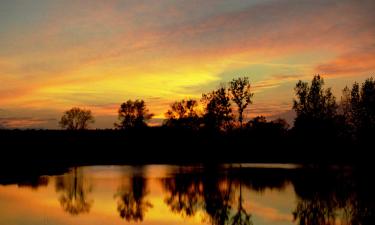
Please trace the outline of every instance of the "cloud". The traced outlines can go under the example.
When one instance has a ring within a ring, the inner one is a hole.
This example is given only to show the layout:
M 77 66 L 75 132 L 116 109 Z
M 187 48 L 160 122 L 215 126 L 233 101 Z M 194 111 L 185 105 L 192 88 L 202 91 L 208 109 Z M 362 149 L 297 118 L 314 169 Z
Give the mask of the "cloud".
M 372 74 L 375 72 L 375 43 L 372 48 L 364 49 L 361 51 L 350 52 L 339 56 L 335 59 L 333 61 L 318 65 L 315 69 L 318 73 L 325 74 L 329 76 L 337 76 L 361 74 L 365 73 Z
M 238 74 L 251 75 L 258 102 L 263 102 L 256 112 L 269 115 L 285 109 L 283 105 L 278 110 L 272 98 L 276 97 L 288 101 L 291 96 L 284 91 L 258 100 L 258 96 L 285 87 L 286 83 L 319 73 L 340 77 L 347 74 L 368 73 L 375 69 L 374 54 L 375 26 L 374 1 L 331 0 L 245 1 L 241 0 L 173 1 L 157 0 L 152 4 L 146 1 L 93 0 L 58 2 L 38 0 L 29 13 L 23 9 L 17 12 L 26 16 L 19 19 L 16 14 L 4 14 L 8 25 L 0 38 L 0 83 L 0 104 L 7 107 L 50 108 L 60 111 L 76 105 L 90 107 L 99 115 L 112 115 L 116 113 L 117 105 L 126 99 L 145 98 L 151 110 L 161 118 L 169 103 L 180 98 L 197 97 Z M 31 18 L 27 24 L 23 18 Z
M 24 117 L 9 117 L 7 118 L 0 118 L 0 127 L 3 127 L 8 129 L 21 128 L 31 128 L 42 127 L 47 123 L 52 122 L 56 122 L 56 119 L 44 119 L 40 118 Z
M 290 222 L 294 219 L 293 218 L 291 214 L 286 214 L 282 213 L 276 209 L 275 208 L 267 207 L 259 203 L 254 202 L 249 204 L 250 211 L 254 214 L 261 217 L 263 220 L 275 222 Z

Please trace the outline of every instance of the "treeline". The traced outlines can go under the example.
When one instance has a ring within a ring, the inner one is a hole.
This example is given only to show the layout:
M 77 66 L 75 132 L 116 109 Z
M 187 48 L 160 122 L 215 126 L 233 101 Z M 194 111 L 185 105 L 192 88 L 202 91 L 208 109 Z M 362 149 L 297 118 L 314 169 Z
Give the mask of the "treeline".
M 232 79 L 227 88 L 224 84 L 219 88 L 209 93 L 203 94 L 200 101 L 193 99 L 185 99 L 172 103 L 165 115 L 163 126 L 167 127 L 192 129 L 196 130 L 201 129 L 207 129 L 221 131 L 227 131 L 236 127 L 243 127 L 244 111 L 252 102 L 253 93 L 251 91 L 251 85 L 248 77 Z M 121 104 L 118 113 L 119 121 L 114 124 L 114 128 L 124 130 L 138 128 L 136 129 L 147 127 L 147 123 L 155 114 L 150 113 L 144 100 L 136 100 L 129 100 Z M 90 123 L 94 123 L 94 118 L 90 110 L 82 109 L 75 107 L 64 113 L 59 123 L 63 129 L 74 130 L 87 129 Z M 239 116 L 235 119 L 234 113 L 235 110 Z M 236 109 L 232 109 L 235 104 Z
M 294 88 L 295 96 L 292 109 L 296 112 L 296 117 L 292 128 L 284 119 L 280 118 L 269 122 L 264 116 L 258 116 L 245 122 L 246 115 L 245 111 L 253 102 L 253 95 L 250 82 L 248 77 L 235 78 L 226 85 L 222 85 L 217 89 L 202 95 L 201 100 L 185 99 L 172 103 L 165 114 L 165 119 L 162 125 L 164 127 L 181 129 L 200 130 L 229 133 L 234 132 L 249 132 L 253 131 L 281 135 L 289 134 L 305 139 L 315 139 L 325 141 L 332 139 L 342 139 L 356 142 L 368 141 L 375 136 L 375 80 L 371 77 L 361 84 L 354 83 L 351 88 L 345 86 L 340 102 L 337 101 L 330 88 L 324 88 L 324 80 L 317 74 L 310 83 L 299 81 Z M 129 100 L 121 104 L 118 113 L 119 121 L 114 124 L 115 128 L 123 130 L 144 128 L 148 126 L 147 122 L 155 115 L 149 111 L 144 100 Z M 66 111 L 60 121 L 61 127 L 70 130 L 87 129 L 89 124 L 95 122 L 91 111 L 77 108 Z
M 337 101 L 330 88 L 325 88 L 323 79 L 318 75 L 313 77 L 311 83 L 299 81 L 296 85 L 293 109 L 297 114 L 292 128 L 283 118 L 269 121 L 262 115 L 247 121 L 245 111 L 252 104 L 253 96 L 248 78 L 233 79 L 230 83 L 202 96 L 201 100 L 187 99 L 172 103 L 167 111 L 162 126 L 148 127 L 147 123 L 153 117 L 143 100 L 129 100 L 121 105 L 118 111 L 119 119 L 114 125 L 116 129 L 96 130 L 88 129 L 90 123 L 94 122 L 94 118 L 90 110 L 74 108 L 64 113 L 59 124 L 67 130 L 0 130 L 0 144 L 5 149 L 17 149 L 17 151 L 5 151 L 18 160 L 22 157 L 33 163 L 67 163 L 78 164 L 87 163 L 95 164 L 110 163 L 175 163 L 208 162 L 296 162 L 301 163 L 360 162 L 371 161 L 373 139 L 375 135 L 375 80 L 372 78 L 365 80 L 362 84 L 354 83 L 352 87 L 343 89 L 343 97 Z M 14 162 L 3 157 L 2 163 Z M 61 153 L 57 157 L 56 152 Z

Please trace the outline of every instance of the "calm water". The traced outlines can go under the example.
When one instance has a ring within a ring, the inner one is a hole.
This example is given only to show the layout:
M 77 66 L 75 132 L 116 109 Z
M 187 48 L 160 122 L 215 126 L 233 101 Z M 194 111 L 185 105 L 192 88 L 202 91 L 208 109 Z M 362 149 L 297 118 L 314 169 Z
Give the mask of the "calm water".
M 374 224 L 374 198 L 371 172 L 369 176 L 363 175 L 363 171 L 357 171 L 350 167 L 340 168 L 331 167 L 322 169 L 301 167 L 296 165 L 285 165 L 237 164 L 235 165 L 207 166 L 170 166 L 160 165 L 138 166 L 95 166 L 70 168 L 66 173 L 49 176 L 44 175 L 25 178 L 2 178 L 0 186 L 0 225 L 26 225 L 47 224 L 60 225 L 143 224 L 155 225 L 160 224 L 252 224 L 256 225 L 321 224 Z

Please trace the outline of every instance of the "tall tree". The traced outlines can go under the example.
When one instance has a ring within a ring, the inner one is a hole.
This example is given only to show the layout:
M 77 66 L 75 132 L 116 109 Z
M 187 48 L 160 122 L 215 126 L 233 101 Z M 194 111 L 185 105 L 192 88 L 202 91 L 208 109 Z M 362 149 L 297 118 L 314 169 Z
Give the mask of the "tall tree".
M 63 129 L 72 130 L 80 130 L 87 129 L 90 123 L 94 123 L 94 118 L 90 110 L 81 109 L 77 107 L 73 107 L 73 108 L 65 112 L 59 122 L 59 124 Z
M 335 98 L 332 93 L 330 88 L 324 89 L 324 80 L 319 75 L 315 75 L 310 85 L 306 82 L 299 81 L 296 85 L 295 92 L 297 99 L 294 99 L 293 109 L 294 109 L 297 115 L 295 122 L 295 128 L 311 128 L 325 124 L 328 122 L 332 122 L 336 115 L 337 107 L 336 103 Z
M 354 137 L 366 136 L 370 135 L 375 132 L 375 80 L 372 78 L 368 78 L 361 86 L 357 83 L 354 83 L 351 89 L 347 87 L 343 90 L 343 95 L 341 103 L 346 120 L 347 123 L 351 129 Z
M 145 102 L 143 100 L 139 100 L 131 101 L 133 100 L 129 100 L 126 102 L 121 104 L 121 105 L 118 111 L 118 117 L 120 121 L 119 124 L 115 123 L 115 127 L 120 128 L 118 129 L 139 128 L 146 127 L 147 125 L 147 121 L 151 119 L 152 118 L 154 114 L 149 113 L 149 111 L 146 106 Z
M 243 123 L 243 113 L 249 104 L 252 104 L 252 100 L 253 94 L 251 91 L 251 85 L 249 81 L 248 77 L 244 77 L 240 78 L 237 78 L 232 80 L 230 83 L 229 92 L 230 90 L 232 100 L 234 101 L 237 106 L 238 110 L 238 120 L 240 124 L 240 125 L 242 129 Z
M 203 94 L 202 101 L 205 105 L 205 112 L 204 117 L 205 125 L 210 128 L 215 129 L 224 129 L 228 128 L 231 124 L 233 117 L 230 100 L 229 93 L 225 87 L 220 87 L 220 88 L 207 94 Z

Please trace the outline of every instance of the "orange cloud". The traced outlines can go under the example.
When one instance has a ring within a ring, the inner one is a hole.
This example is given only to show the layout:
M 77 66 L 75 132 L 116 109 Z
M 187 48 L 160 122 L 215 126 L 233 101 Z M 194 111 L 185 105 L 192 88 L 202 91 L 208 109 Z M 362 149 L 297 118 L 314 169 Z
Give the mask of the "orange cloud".
M 367 49 L 362 52 L 352 52 L 341 55 L 334 60 L 330 62 L 323 64 L 319 65 L 315 68 L 318 73 L 322 73 L 331 76 L 348 75 L 368 73 L 369 76 L 375 72 L 375 48 L 369 50 Z
M 2 50 L 0 54 L 0 103 L 3 108 L 22 106 L 32 109 L 49 108 L 58 111 L 74 106 L 92 107 L 98 115 L 112 115 L 116 113 L 116 105 L 127 99 L 143 98 L 147 100 L 151 110 L 161 118 L 169 102 L 186 97 L 200 98 L 200 91 L 212 90 L 221 82 L 226 82 L 227 76 L 236 76 L 239 70 L 245 74 L 255 74 L 251 77 L 256 91 L 257 103 L 274 105 L 274 98 L 290 101 L 292 96 L 286 89 L 295 78 L 287 74 L 297 75 L 299 80 L 318 72 L 334 77 L 351 74 L 370 72 L 375 69 L 373 50 L 375 37 L 374 1 L 359 2 L 346 0 L 340 2 L 326 1 L 289 0 L 285 2 L 263 1 L 231 1 L 231 5 L 223 1 L 191 1 L 187 3 L 158 0 L 153 5 L 146 2 L 109 0 L 105 2 L 94 0 L 65 3 L 50 3 L 42 19 L 36 22 L 6 30 L 0 39 Z M 266 108 L 255 104 L 261 114 L 275 113 L 285 109 L 283 105 Z M 274 65 L 262 68 L 251 65 Z M 283 78 L 280 74 L 288 76 Z

